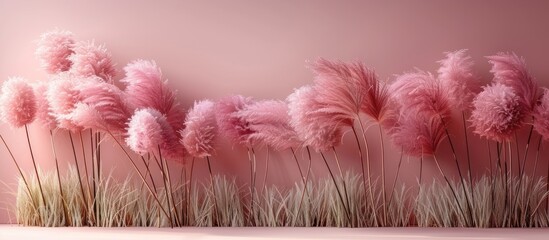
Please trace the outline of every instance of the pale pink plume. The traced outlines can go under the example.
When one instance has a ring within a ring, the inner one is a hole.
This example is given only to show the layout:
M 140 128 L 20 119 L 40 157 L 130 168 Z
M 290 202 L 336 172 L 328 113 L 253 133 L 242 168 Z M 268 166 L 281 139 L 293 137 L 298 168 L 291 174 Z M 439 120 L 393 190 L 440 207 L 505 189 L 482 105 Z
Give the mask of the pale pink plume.
M 35 96 L 32 88 L 23 78 L 17 77 L 12 77 L 3 83 L 1 91 L 0 102 L 0 115 L 3 121 L 12 127 L 17 128 L 24 126 L 33 122 L 35 118 L 37 109 Z
M 152 108 L 156 109 L 161 113 L 166 116 L 167 120 L 175 131 L 183 130 L 183 124 L 185 117 L 185 111 L 179 105 L 176 98 L 176 92 L 167 85 L 167 81 L 162 80 L 162 74 L 160 69 L 154 61 L 137 60 L 124 67 L 125 77 L 122 81 L 126 86 L 125 90 L 130 104 L 137 108 Z
M 77 103 L 81 100 L 79 92 L 76 88 L 78 84 L 81 84 L 81 80 L 70 73 L 64 72 L 54 75 L 52 75 L 51 80 L 48 84 L 48 88 L 46 94 L 51 113 L 50 114 L 55 118 L 59 128 L 67 129 L 73 131 L 79 131 L 83 129 L 71 120 L 70 115 L 75 108 Z
M 34 95 L 35 93 L 37 111 L 36 112 L 36 120 L 43 126 L 49 129 L 56 128 L 57 124 L 56 119 L 51 111 L 49 103 L 47 99 L 47 92 L 49 83 L 43 82 L 39 82 L 33 85 Z
M 163 140 L 162 132 L 162 128 L 158 122 L 156 117 L 161 116 L 155 109 L 146 108 L 135 111 L 128 124 L 127 136 L 125 140 L 130 149 L 134 151 L 139 154 L 143 155 L 150 152 L 156 152 L 159 146 Z
M 185 129 L 180 132 L 181 138 L 181 142 L 190 155 L 194 157 L 204 157 L 211 156 L 215 151 L 214 141 L 217 134 L 217 125 L 215 117 L 215 103 L 209 100 L 201 100 L 203 101 L 196 102 L 191 110 L 187 114 L 185 122 Z
M 390 135 L 393 142 L 398 148 L 402 149 L 403 152 L 408 155 L 417 157 L 434 155 L 437 148 L 444 138 L 444 126 L 438 116 L 434 115 L 417 114 L 417 112 L 410 110 L 405 110 L 395 123 L 394 128 Z
M 520 97 L 514 92 L 513 88 L 500 83 L 496 83 L 487 86 L 477 95 L 473 101 L 473 109 L 471 117 L 471 123 L 475 133 L 490 140 L 501 141 L 509 140 L 512 136 L 515 130 L 519 129 L 523 124 L 526 110 L 524 105 L 520 101 Z
M 284 101 L 272 100 L 265 100 L 256 102 L 237 112 L 237 116 L 248 123 L 248 128 L 253 132 L 248 135 L 249 142 L 252 142 L 265 145 L 279 151 L 288 149 L 292 147 L 300 147 L 302 143 L 299 139 L 296 132 L 290 124 L 290 116 L 288 112 L 288 106 Z
M 230 140 L 234 144 L 241 144 L 247 146 L 253 145 L 248 136 L 254 132 L 249 127 L 249 123 L 237 115 L 237 112 L 241 111 L 254 102 L 252 98 L 239 95 L 232 95 L 234 96 L 225 97 L 219 100 L 216 104 L 216 109 L 215 114 L 219 132 Z
M 467 51 L 466 49 L 456 51 L 446 53 L 446 58 L 440 61 L 440 67 L 438 70 L 438 80 L 440 81 L 442 88 L 447 90 L 449 104 L 450 105 L 460 111 L 471 109 L 471 103 L 474 97 L 480 90 L 479 78 L 473 74 L 473 66 L 474 64 L 470 56 L 466 55 Z
M 447 89 L 444 89 L 440 82 L 436 80 L 432 74 L 418 70 L 415 72 L 407 73 L 397 76 L 396 80 L 390 85 L 389 90 L 393 95 L 392 97 L 396 103 L 400 104 L 402 110 L 413 109 L 419 113 L 430 115 L 435 115 L 443 119 L 449 118 L 450 112 L 450 108 L 448 100 L 448 94 Z
M 316 101 L 317 94 L 314 87 L 309 86 L 304 86 L 297 89 L 287 98 L 288 102 L 289 114 L 291 118 L 290 122 L 291 126 L 295 129 L 300 141 L 303 141 L 303 145 L 310 146 L 317 151 L 326 151 L 341 143 L 343 134 L 343 127 L 348 125 L 345 123 L 341 123 L 338 117 L 328 113 L 319 111 L 324 106 Z
M 73 111 L 70 115 L 71 120 L 76 124 L 85 128 L 93 128 L 117 134 L 122 133 L 126 131 L 127 123 L 133 112 L 133 108 L 128 103 L 124 92 L 114 85 L 109 83 L 103 82 L 87 81 L 75 87 L 79 94 L 80 106 L 77 107 L 78 111 Z
M 72 63 L 70 71 L 73 74 L 79 77 L 86 77 L 97 76 L 108 82 L 112 82 L 116 72 L 114 62 L 113 64 L 111 55 L 103 45 L 97 45 L 92 41 L 82 41 L 76 43 L 73 49 L 74 53 L 69 58 Z
M 513 53 L 499 53 L 496 55 L 487 57 L 492 65 L 491 72 L 494 76 L 493 81 L 511 87 L 519 98 L 522 105 L 525 105 L 526 111 L 532 111 L 538 99 L 538 84 L 528 72 L 524 59 Z
M 73 34 L 69 31 L 57 30 L 52 31 L 41 34 L 35 54 L 40 62 L 42 68 L 48 73 L 52 74 L 67 71 L 71 68 L 72 63 L 69 59 L 69 56 L 74 53 L 73 48 L 75 43 Z
M 549 138 L 549 89 L 545 88 L 543 88 L 543 94 L 539 102 L 536 106 L 533 113 L 534 118 L 533 125 L 534 129 L 542 136 L 544 140 L 548 140 Z

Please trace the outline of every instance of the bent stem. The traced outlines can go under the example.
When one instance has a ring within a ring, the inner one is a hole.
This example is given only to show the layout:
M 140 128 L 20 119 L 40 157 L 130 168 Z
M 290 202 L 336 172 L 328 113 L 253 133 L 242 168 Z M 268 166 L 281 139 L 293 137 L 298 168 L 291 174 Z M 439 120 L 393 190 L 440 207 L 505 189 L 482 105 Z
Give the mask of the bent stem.
M 349 221 L 350 222 L 351 222 L 350 213 L 346 206 L 345 201 L 342 195 L 341 191 L 333 173 L 328 163 L 326 158 L 322 152 L 319 152 L 329 172 L 331 178 L 334 184 L 340 200 L 345 210 L 346 216 Z
M 366 153 L 366 161 L 368 177 L 368 184 L 370 200 L 370 203 L 372 210 L 373 213 L 376 214 L 375 201 L 374 203 L 373 197 L 372 182 L 371 175 L 371 171 L 370 154 L 369 149 L 368 142 L 365 135 L 365 131 L 364 125 L 361 119 L 362 118 L 358 118 L 360 129 L 361 127 L 362 138 L 365 145 Z M 377 216 L 376 218 L 375 216 L 375 225 L 378 226 Z
M 383 206 L 384 226 L 387 226 L 387 206 L 385 186 L 385 163 L 384 144 L 382 132 L 381 125 L 377 125 L 379 126 L 379 135 L 381 150 L 381 156 L 382 156 L 381 160 L 381 164 L 382 172 L 381 171 L 382 179 L 382 188 Z
M 332 146 L 332 148 L 338 169 L 342 182 L 344 191 L 346 203 L 348 208 L 350 208 L 350 202 L 348 193 L 347 186 L 345 179 L 345 177 L 343 174 L 338 155 L 335 149 L 336 148 Z M 350 209 L 347 210 L 350 211 Z
M 158 147 L 158 157 L 161 165 L 160 169 L 163 177 L 164 187 L 168 209 L 170 215 L 170 219 L 172 227 L 172 229 L 174 224 L 173 220 L 174 220 L 172 208 L 170 198 L 170 194 L 171 190 L 169 187 L 169 182 L 166 170 L 165 161 L 162 156 L 159 144 Z
M 367 188 L 366 176 L 364 162 L 364 156 L 357 132 L 354 126 L 354 125 L 351 127 L 356 141 L 359 153 L 359 155 L 361 162 L 361 168 L 363 184 L 364 191 L 365 195 L 368 192 L 366 188 Z M 371 184 L 369 189 L 370 205 L 372 209 L 372 212 L 375 226 L 379 226 L 378 225 L 374 202 L 372 194 Z
M 435 155 L 433 155 L 436 165 L 439 171 L 448 185 L 450 190 L 452 193 L 456 201 L 456 203 L 458 206 L 458 208 L 464 219 L 467 219 L 467 215 L 465 215 L 463 208 L 462 208 L 458 198 L 454 189 L 450 181 L 440 166 L 438 160 Z
M 26 124 L 24 125 L 27 139 L 27 141 L 30 152 L 31 157 L 34 169 L 39 187 L 40 192 L 42 201 L 44 205 L 45 208 L 46 206 L 45 196 L 44 194 L 40 178 L 37 168 L 36 162 L 34 156 L 30 140 L 28 129 L 28 125 Z
M 296 215 L 294 217 L 294 221 L 293 226 L 295 226 L 295 224 L 299 215 L 303 202 L 305 194 L 307 194 L 309 202 L 311 201 L 310 196 L 308 192 L 307 184 L 308 182 L 311 170 L 312 162 L 312 158 L 309 146 L 306 147 L 306 148 L 308 155 L 309 162 L 308 164 L 306 176 L 303 180 L 304 188 L 302 193 L 301 196 Z M 298 165 L 299 167 L 299 163 L 297 162 L 297 158 L 293 149 L 292 147 L 292 153 L 293 153 L 296 160 L 296 162 Z M 301 171 L 300 172 L 302 175 Z
M 392 201 L 395 190 L 397 179 L 398 181 L 399 173 L 401 168 L 401 164 L 403 159 L 403 152 L 401 149 L 401 153 L 400 158 L 399 160 L 396 174 L 391 188 L 391 192 L 387 206 L 390 206 Z

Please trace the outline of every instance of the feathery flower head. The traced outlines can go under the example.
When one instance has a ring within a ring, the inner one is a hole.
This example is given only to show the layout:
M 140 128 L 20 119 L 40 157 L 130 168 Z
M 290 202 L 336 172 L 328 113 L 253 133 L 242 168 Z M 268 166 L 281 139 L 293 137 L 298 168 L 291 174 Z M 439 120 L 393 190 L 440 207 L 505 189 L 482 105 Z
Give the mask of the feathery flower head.
M 136 110 L 130 120 L 128 124 L 128 128 L 127 137 L 125 140 L 127 145 L 134 151 L 139 154 L 143 155 L 149 152 L 154 152 L 163 141 L 162 128 L 158 122 L 157 118 L 162 115 L 157 111 L 149 108 L 144 109 Z
M 36 99 L 32 88 L 23 78 L 13 77 L 3 83 L 1 91 L 0 102 L 0 114 L 4 122 L 15 128 L 18 128 L 33 122 L 36 114 Z
M 317 151 L 325 151 L 340 144 L 344 133 L 342 130 L 345 125 L 340 123 L 338 116 L 333 116 L 333 114 L 328 113 L 318 110 L 323 107 L 316 99 L 317 94 L 315 89 L 311 86 L 304 86 L 297 89 L 287 98 L 289 111 L 288 111 L 291 118 L 290 123 L 305 146 L 310 146 Z
M 97 76 L 108 82 L 112 82 L 116 72 L 111 55 L 103 45 L 97 45 L 92 41 L 84 41 L 80 42 L 77 42 L 73 48 L 74 52 L 69 58 L 72 63 L 70 71 L 73 74 L 79 77 L 86 77 Z
M 473 109 L 471 117 L 471 123 L 475 133 L 490 140 L 501 141 L 509 140 L 511 137 L 513 132 L 522 126 L 526 110 L 523 104 L 520 103 L 520 97 L 514 92 L 513 88 L 500 83 L 496 83 L 486 87 L 477 95 L 473 101 Z
M 152 108 L 156 109 L 161 113 L 166 116 L 167 120 L 174 130 L 177 131 L 183 129 L 183 124 L 185 116 L 185 112 L 179 105 L 176 98 L 176 92 L 171 89 L 167 84 L 167 81 L 162 80 L 162 73 L 160 69 L 154 61 L 138 60 L 130 63 L 124 68 L 125 74 L 125 78 L 120 81 L 126 84 L 125 92 L 129 103 L 136 108 Z
M 423 156 L 432 156 L 444 138 L 444 127 L 439 117 L 434 115 L 417 114 L 415 111 L 407 110 L 403 110 L 405 111 L 396 122 L 394 131 L 392 131 L 390 135 L 394 144 L 402 149 L 405 154 L 416 157 Z
M 499 53 L 496 55 L 487 57 L 492 65 L 491 72 L 494 76 L 493 82 L 511 87 L 519 98 L 520 99 L 520 103 L 524 105 L 526 111 L 532 111 L 538 99 L 538 84 L 529 73 L 526 67 L 525 60 L 513 53 Z
M 534 118 L 533 125 L 534 129 L 542 136 L 544 140 L 548 140 L 549 138 L 549 89 L 545 88 L 543 90 L 543 94 L 539 102 L 536 106 L 533 113 Z
M 180 131 L 181 139 L 181 143 L 190 154 L 194 157 L 202 157 L 211 156 L 215 151 L 214 141 L 217 133 L 217 123 L 215 117 L 215 103 L 209 100 L 203 100 L 195 103 L 192 109 L 190 109 L 186 117 L 184 130 Z
M 78 92 L 80 101 L 79 111 L 72 111 L 71 118 L 74 123 L 85 128 L 96 128 L 105 131 L 109 131 L 113 133 L 123 133 L 126 129 L 126 124 L 128 120 L 132 115 L 133 109 L 127 102 L 124 92 L 114 85 L 109 83 L 103 82 L 87 81 L 75 87 Z M 92 111 L 86 113 L 85 111 Z
M 440 81 L 442 88 L 448 92 L 448 100 L 450 105 L 457 108 L 458 110 L 463 111 L 471 108 L 471 103 L 474 97 L 480 90 L 479 78 L 474 75 L 472 69 L 474 64 L 470 56 L 466 55 L 467 50 L 465 49 L 446 53 L 446 58 L 440 61 L 440 67 L 438 70 L 438 80 Z
M 393 95 L 394 101 L 402 105 L 401 109 L 414 109 L 419 113 L 430 115 L 435 115 L 444 119 L 450 116 L 450 109 L 447 96 L 447 92 L 431 73 L 425 72 L 419 70 L 412 73 L 406 73 L 401 75 L 390 85 L 389 90 Z
M 47 92 L 49 83 L 43 82 L 39 82 L 35 84 L 34 83 L 33 88 L 36 100 L 36 120 L 43 126 L 47 128 L 52 129 L 56 127 L 57 123 L 56 119 L 51 111 L 49 103 L 47 99 Z
M 280 151 L 293 147 L 298 147 L 302 144 L 296 132 L 290 124 L 290 118 L 288 106 L 284 101 L 274 100 L 266 100 L 256 102 L 237 112 L 238 117 L 248 123 L 248 128 L 253 132 L 248 135 L 248 142 L 252 142 L 266 145 Z
M 249 128 L 249 123 L 244 120 L 237 115 L 238 112 L 246 108 L 246 107 L 254 102 L 252 98 L 239 95 L 232 95 L 234 96 L 225 97 L 219 100 L 216 104 L 215 116 L 220 133 L 227 137 L 232 143 L 242 144 L 247 146 L 254 143 L 250 142 L 249 135 L 254 132 Z
M 75 43 L 73 34 L 69 31 L 57 30 L 52 31 L 41 34 L 35 54 L 40 62 L 42 68 L 48 73 L 53 74 L 70 70 L 72 64 L 68 57 L 74 53 L 73 48 Z

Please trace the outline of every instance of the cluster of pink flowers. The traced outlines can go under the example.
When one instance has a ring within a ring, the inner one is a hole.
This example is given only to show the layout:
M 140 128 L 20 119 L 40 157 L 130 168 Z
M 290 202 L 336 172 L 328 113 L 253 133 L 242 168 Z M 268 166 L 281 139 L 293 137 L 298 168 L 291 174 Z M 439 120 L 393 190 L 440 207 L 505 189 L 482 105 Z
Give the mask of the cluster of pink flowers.
M 452 110 L 470 112 L 470 123 L 476 134 L 492 140 L 505 141 L 532 116 L 534 129 L 549 139 L 549 100 L 547 88 L 541 91 L 527 70 L 523 59 L 514 54 L 502 53 L 488 57 L 494 77 L 492 84 L 481 89 L 479 79 L 473 72 L 473 62 L 464 50 L 447 53 L 445 59 L 441 60 L 437 75 L 419 70 L 398 75 L 393 83 L 379 81 L 375 72 L 360 62 L 343 62 L 320 59 L 310 65 L 315 75 L 313 84 L 296 89 L 285 101 L 271 100 L 258 101 L 251 98 L 238 95 L 223 98 L 216 102 L 209 100 L 198 101 L 188 112 L 177 102 L 175 91 L 171 89 L 155 62 L 143 60 L 133 61 L 123 68 L 125 75 L 120 81 L 125 88 L 114 86 L 115 66 L 106 48 L 91 41 L 77 41 L 71 32 L 57 30 L 44 34 L 40 39 L 36 54 L 43 68 L 49 75 L 48 80 L 32 84 L 20 78 L 11 78 L 3 84 L 0 99 L 0 110 L 3 121 L 14 127 L 20 127 L 37 119 L 44 127 L 79 131 L 90 129 L 106 132 L 125 139 L 128 146 L 136 152 L 142 154 L 159 151 L 167 158 L 181 160 L 187 156 L 204 157 L 215 153 L 215 139 L 218 134 L 224 135 L 235 144 L 247 146 L 264 145 L 279 150 L 295 147 L 309 146 L 318 151 L 324 151 L 340 144 L 344 133 L 365 115 L 382 125 L 398 148 L 413 156 L 432 155 L 444 137 L 442 133 L 451 119 Z

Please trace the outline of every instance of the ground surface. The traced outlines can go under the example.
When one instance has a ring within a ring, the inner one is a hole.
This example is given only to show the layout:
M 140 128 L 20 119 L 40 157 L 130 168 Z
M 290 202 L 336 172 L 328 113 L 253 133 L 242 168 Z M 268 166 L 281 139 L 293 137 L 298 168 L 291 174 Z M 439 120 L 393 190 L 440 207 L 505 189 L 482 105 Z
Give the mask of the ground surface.
M 65 240 L 82 239 L 100 240 L 107 239 L 155 240 L 160 239 L 164 240 L 179 239 L 347 239 L 362 239 L 366 240 L 375 239 L 390 240 L 395 239 L 462 239 L 503 240 L 518 239 L 522 240 L 537 239 L 549 239 L 549 229 L 487 229 L 435 228 L 377 228 L 355 229 L 333 228 L 177 228 L 173 229 L 167 228 L 57 228 L 24 227 L 13 225 L 0 225 L 0 240 L 21 239 Z

